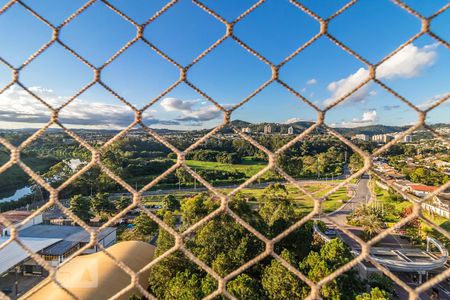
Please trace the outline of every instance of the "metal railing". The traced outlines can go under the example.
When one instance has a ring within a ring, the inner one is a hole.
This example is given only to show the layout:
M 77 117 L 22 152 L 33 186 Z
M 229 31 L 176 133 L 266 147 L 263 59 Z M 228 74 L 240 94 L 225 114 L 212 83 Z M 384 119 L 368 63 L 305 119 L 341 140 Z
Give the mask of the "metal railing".
M 72 256 L 69 261 L 96 243 L 96 237 L 101 231 L 135 208 L 142 210 L 155 222 L 174 237 L 175 245 L 138 272 L 134 272 L 122 262 L 110 255 L 111 259 L 131 277 L 130 284 L 113 297 L 116 298 L 137 287 L 142 294 L 150 299 L 155 299 L 138 281 L 139 275 L 176 251 L 182 251 L 186 257 L 217 280 L 219 288 L 205 298 L 212 299 L 219 295 L 235 299 L 227 290 L 226 283 L 265 258 L 272 257 L 310 287 L 310 299 L 320 298 L 320 288 L 364 260 L 369 260 L 377 268 L 408 292 L 411 299 L 418 299 L 419 295 L 450 276 L 450 268 L 415 288 L 409 286 L 385 267 L 370 257 L 370 248 L 385 237 L 417 217 L 450 240 L 450 234 L 426 218 L 422 213 L 420 203 L 413 203 L 413 213 L 366 242 L 324 215 L 326 219 L 360 244 L 361 252 L 357 257 L 318 282 L 314 282 L 274 251 L 275 244 L 320 213 L 322 201 L 355 178 L 359 177 L 372 168 L 372 158 L 383 153 L 405 136 L 423 126 L 448 146 L 448 141 L 425 123 L 426 115 L 449 98 L 450 94 L 445 95 L 428 108 L 422 110 L 400 95 L 392 88 L 377 78 L 377 69 L 384 62 L 422 36 L 427 35 L 449 49 L 450 44 L 430 29 L 432 21 L 449 8 L 447 4 L 430 16 L 424 16 L 400 0 L 391 1 L 421 21 L 422 26 L 420 31 L 384 58 L 374 64 L 345 44 L 328 31 L 328 25 L 338 16 L 355 4 L 357 0 L 351 1 L 327 18 L 323 18 L 297 0 L 290 0 L 295 9 L 301 10 L 320 24 L 320 31 L 278 64 L 273 63 L 234 34 L 233 30 L 236 25 L 263 4 L 266 0 L 259 0 L 234 20 L 228 21 L 218 13 L 198 0 L 191 1 L 197 6 L 212 16 L 226 27 L 226 33 L 187 65 L 181 65 L 144 36 L 145 28 L 171 9 L 179 1 L 173 0 L 169 2 L 144 23 L 140 24 L 106 0 L 90 0 L 60 24 L 53 24 L 21 0 L 11 0 L 0 9 L 0 16 L 14 6 L 21 6 L 51 29 L 53 33 L 50 40 L 17 68 L 0 56 L 0 61 L 12 71 L 11 82 L 0 88 L 0 95 L 13 85 L 18 85 L 48 108 L 53 113 L 48 123 L 18 146 L 14 146 L 5 139 L 0 137 L 0 143 L 11 152 L 10 160 L 0 167 L 1 174 L 16 164 L 50 194 L 49 200 L 16 228 L 12 228 L 10 240 L 0 245 L 1 250 L 14 240 L 39 264 L 47 270 L 51 279 L 70 296 L 77 297 L 58 282 L 56 274 L 57 268 L 53 268 L 43 258 L 26 247 L 18 235 L 18 229 L 29 220 L 52 206 L 56 207 L 91 234 L 91 241 Z M 326 113 L 348 98 L 369 82 L 373 82 L 406 104 L 418 114 L 417 122 L 406 131 L 371 154 L 364 151 L 326 124 Z M 321 37 L 326 38 L 367 66 L 369 71 L 367 78 L 333 103 L 322 109 L 281 79 L 278 73 L 286 64 Z M 365 159 L 363 168 L 333 188 L 320 199 L 311 194 L 276 164 L 278 156 L 319 127 L 325 128 L 330 133 Z M 235 110 L 254 97 L 272 83 L 278 84 L 314 109 L 317 113 L 317 122 L 275 152 L 269 151 L 250 136 L 240 131 L 230 123 L 231 116 Z M 269 170 L 273 170 L 294 185 L 315 203 L 311 212 L 274 238 L 269 239 L 255 229 L 229 208 L 228 204 L 231 197 L 252 183 Z M 225 108 L 189 80 L 189 70 L 226 40 L 232 40 L 261 61 L 271 70 L 271 76 L 250 94 L 232 108 Z M 242 138 L 265 153 L 269 159 L 268 165 L 237 188 L 225 195 L 200 176 L 185 163 L 186 155 L 226 126 L 229 126 Z M 213 104 L 224 113 L 224 122 L 202 137 L 184 151 L 179 150 L 163 137 L 143 123 L 142 113 L 183 82 Z M 180 77 L 168 88 L 140 109 L 135 107 L 102 80 L 102 71 L 137 41 L 141 41 L 163 58 L 178 68 Z M 220 200 L 221 206 L 180 234 L 141 204 L 142 194 L 178 168 L 183 168 Z M 227 214 L 253 234 L 265 244 L 265 251 L 224 277 L 200 260 L 185 246 L 184 239 L 205 223 L 222 213 Z M 96 83 L 102 87 L 135 112 L 135 119 L 130 125 L 103 145 L 100 149 L 96 149 L 59 121 L 59 112 Z M 136 190 L 106 167 L 101 160 L 102 152 L 136 126 L 140 126 L 151 136 L 177 154 L 177 163 L 171 167 L 140 190 Z M 68 24 L 86 11 L 94 2 L 100 2 L 136 28 L 136 35 L 101 66 L 95 66 L 61 39 L 60 34 Z M 26 67 L 53 44 L 58 44 L 91 69 L 94 78 L 60 106 L 51 105 L 23 84 L 19 75 Z M 59 193 L 83 174 L 95 166 L 134 196 L 131 205 L 116 215 L 96 231 L 59 202 Z M 92 160 L 60 186 L 54 188 L 21 160 L 21 152 L 42 135 L 51 126 L 57 126 L 91 152 Z M 427 201 L 450 186 L 448 182 L 420 201 Z M 0 214 L 0 224 L 11 226 L 10 222 Z M 390 185 L 382 175 L 378 174 L 380 180 Z M 102 251 L 108 254 L 107 250 L 98 245 Z M 0 293 L 0 298 L 8 297 Z

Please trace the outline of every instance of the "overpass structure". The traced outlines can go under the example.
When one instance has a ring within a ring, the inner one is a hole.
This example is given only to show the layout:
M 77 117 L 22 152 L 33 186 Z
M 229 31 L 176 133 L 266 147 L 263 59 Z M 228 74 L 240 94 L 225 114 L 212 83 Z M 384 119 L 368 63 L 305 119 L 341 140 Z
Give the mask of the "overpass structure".
M 404 272 L 415 272 L 422 273 L 427 272 L 445 267 L 448 259 L 448 252 L 444 245 L 443 245 L 436 239 L 427 236 L 427 247 L 426 251 L 416 248 L 402 248 L 396 249 L 384 247 L 371 247 L 370 258 L 393 271 Z M 322 238 L 326 242 L 330 241 L 332 238 L 321 231 L 315 223 L 313 227 L 316 234 Z M 431 245 L 435 246 L 441 254 L 438 256 L 431 252 Z M 351 252 L 356 256 L 360 254 L 360 249 L 354 248 Z

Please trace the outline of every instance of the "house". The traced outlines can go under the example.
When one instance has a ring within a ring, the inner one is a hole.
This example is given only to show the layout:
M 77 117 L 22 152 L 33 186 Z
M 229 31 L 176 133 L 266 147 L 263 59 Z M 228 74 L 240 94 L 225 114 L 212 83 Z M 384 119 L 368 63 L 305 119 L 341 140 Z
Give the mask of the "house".
M 431 186 L 416 184 L 410 184 L 407 190 L 413 194 L 419 197 L 423 197 L 430 193 L 434 192 L 439 187 Z

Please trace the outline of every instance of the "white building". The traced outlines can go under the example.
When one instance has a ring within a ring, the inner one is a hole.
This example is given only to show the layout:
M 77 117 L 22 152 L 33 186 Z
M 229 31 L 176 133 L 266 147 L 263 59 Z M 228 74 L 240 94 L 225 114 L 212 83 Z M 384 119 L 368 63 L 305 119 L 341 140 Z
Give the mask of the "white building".
M 270 125 L 265 125 L 264 128 L 264 134 L 270 134 L 272 131 L 272 129 Z
M 245 127 L 244 129 L 243 127 L 241 131 L 244 133 L 251 133 L 252 131 L 250 127 Z
M 293 135 L 294 133 L 294 129 L 292 126 L 288 128 L 288 133 L 289 135 Z
M 52 266 L 56 267 L 72 254 L 90 242 L 90 234 L 81 227 L 80 226 L 48 225 L 38 224 L 40 225 L 34 225 L 19 231 L 19 236 L 26 238 L 36 238 L 56 240 L 57 242 L 45 248 L 40 253 L 46 261 L 48 261 Z M 98 244 L 106 248 L 116 243 L 117 237 L 117 229 L 114 227 L 106 227 L 98 234 L 97 239 L 98 243 L 92 247 L 84 250 L 82 254 L 88 254 L 100 251 Z M 95 226 L 93 229 L 97 229 Z
M 377 135 L 372 136 L 372 141 L 380 143 L 387 143 L 395 138 L 391 135 L 387 134 L 379 134 Z
M 364 134 L 357 134 L 353 136 L 353 139 L 356 139 L 364 141 L 369 141 L 370 139 L 370 137 L 368 135 Z
M 404 135 L 403 142 L 407 143 L 412 142 L 413 138 L 412 135 L 406 135 L 405 137 Z

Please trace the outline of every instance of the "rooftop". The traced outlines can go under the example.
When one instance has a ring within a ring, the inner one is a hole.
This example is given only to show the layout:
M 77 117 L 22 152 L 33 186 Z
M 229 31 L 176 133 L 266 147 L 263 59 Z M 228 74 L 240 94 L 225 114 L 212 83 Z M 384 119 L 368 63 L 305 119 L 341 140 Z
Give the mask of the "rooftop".
M 78 242 L 77 241 L 73 241 L 61 240 L 60 242 L 56 243 L 45 249 L 42 252 L 43 255 L 48 255 L 59 256 L 63 255 L 78 244 Z
M 6 272 L 15 266 L 29 257 L 29 254 L 15 241 L 13 241 L 0 250 L 0 275 Z M 31 238 L 21 237 L 20 241 L 30 250 L 36 253 L 60 241 L 60 239 L 36 238 Z M 10 239 L 7 237 L 0 237 L 0 245 Z
M 2 216 L 8 220 L 13 223 L 22 221 L 34 213 L 30 211 L 17 211 L 14 210 L 10 211 L 2 212 Z
M 433 186 L 421 185 L 412 184 L 408 186 L 412 187 L 410 188 L 416 191 L 428 192 L 432 192 L 436 190 L 438 187 Z
M 70 226 L 50 225 L 46 225 L 40 224 L 38 225 L 34 225 L 19 231 L 19 236 L 22 237 L 56 238 L 68 241 L 88 243 L 90 240 L 90 234 L 81 227 L 79 226 Z M 107 227 L 98 234 L 98 240 L 102 240 L 111 233 L 115 231 L 116 229 L 112 227 Z M 95 230 L 99 228 L 93 227 L 91 228 Z

